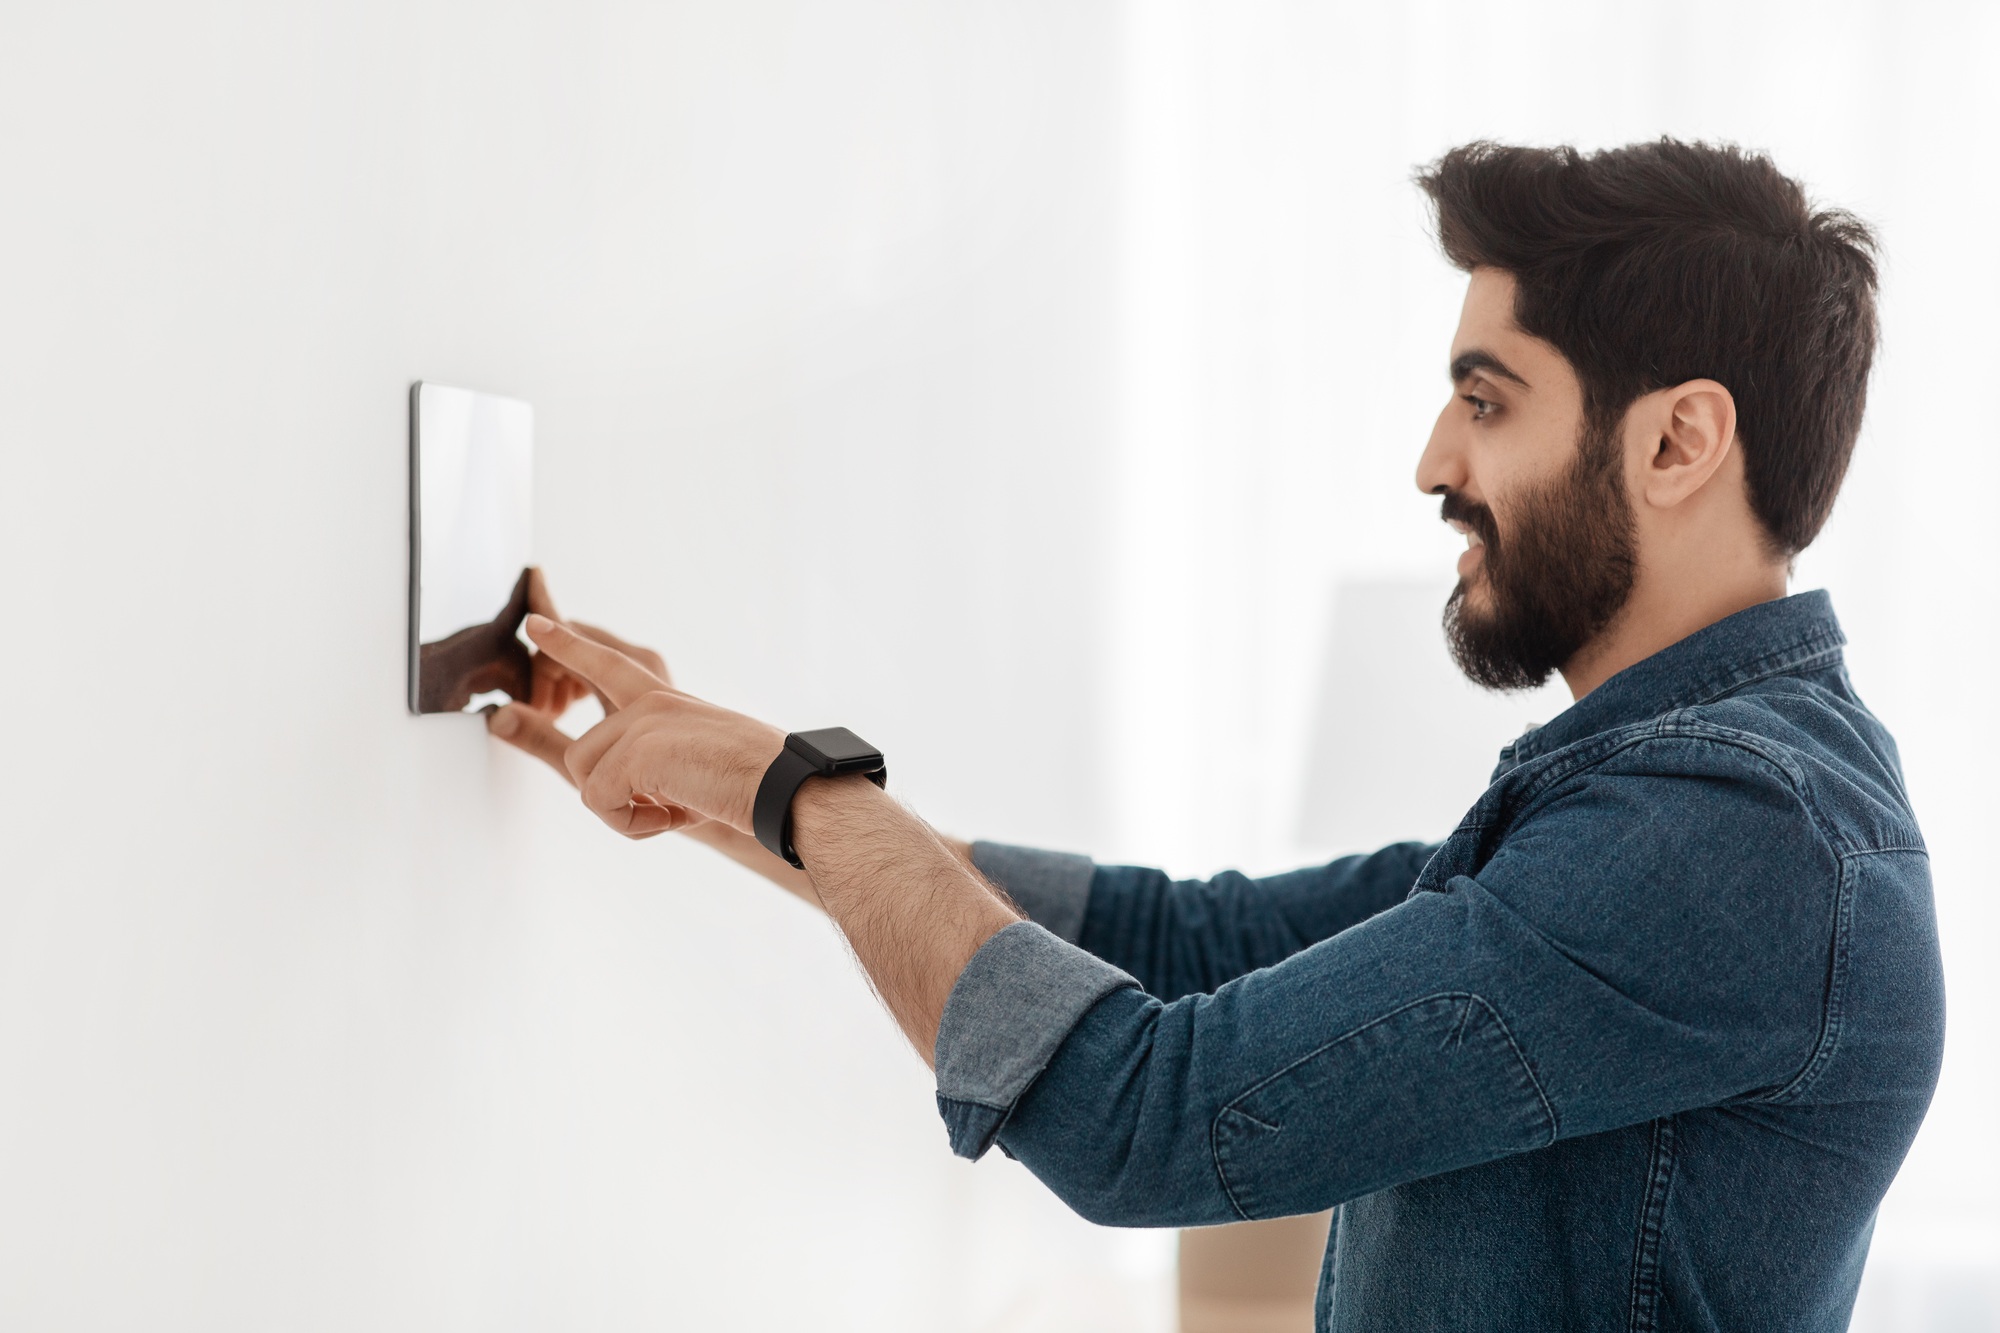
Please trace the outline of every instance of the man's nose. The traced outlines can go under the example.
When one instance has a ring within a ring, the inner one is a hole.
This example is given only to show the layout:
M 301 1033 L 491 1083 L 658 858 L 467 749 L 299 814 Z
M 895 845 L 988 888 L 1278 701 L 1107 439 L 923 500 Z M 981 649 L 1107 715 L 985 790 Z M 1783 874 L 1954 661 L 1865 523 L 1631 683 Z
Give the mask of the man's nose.
M 1428 495 L 1442 494 L 1448 491 L 1466 489 L 1465 455 L 1447 421 L 1450 409 L 1448 404 L 1441 412 L 1417 465 L 1415 480 L 1419 490 Z

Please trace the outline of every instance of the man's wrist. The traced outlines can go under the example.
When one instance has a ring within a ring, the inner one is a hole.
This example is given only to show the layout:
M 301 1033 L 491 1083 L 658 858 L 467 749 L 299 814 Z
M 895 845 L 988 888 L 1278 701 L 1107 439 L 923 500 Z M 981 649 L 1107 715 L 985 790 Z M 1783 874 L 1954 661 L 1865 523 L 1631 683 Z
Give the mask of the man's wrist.
M 725 822 L 745 835 L 755 838 L 755 797 L 763 777 L 784 749 L 784 734 L 767 724 L 746 718 L 745 722 L 756 730 L 756 736 L 723 751 L 728 767 L 724 780 L 739 795 L 736 808 Z
M 785 735 L 780 750 L 758 780 L 753 798 L 752 831 L 760 844 L 794 866 L 802 868 L 801 856 L 792 837 L 794 800 L 804 784 L 813 778 L 864 774 L 876 787 L 886 786 L 887 767 L 881 752 L 845 727 L 828 727 Z
M 810 778 L 798 788 L 794 799 L 792 841 L 829 916 L 844 933 L 880 995 L 920 1053 L 934 1059 L 939 1019 L 958 975 L 988 939 L 1020 919 L 925 824 L 862 774 Z

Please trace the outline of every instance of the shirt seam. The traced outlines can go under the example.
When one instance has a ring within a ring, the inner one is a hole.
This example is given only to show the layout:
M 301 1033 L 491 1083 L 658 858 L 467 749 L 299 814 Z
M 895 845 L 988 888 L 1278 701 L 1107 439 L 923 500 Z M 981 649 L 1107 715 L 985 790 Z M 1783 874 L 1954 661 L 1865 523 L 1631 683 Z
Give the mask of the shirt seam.
M 1018 1099 L 1007 1105 L 1000 1105 L 975 1097 L 956 1097 L 939 1091 L 936 1095 L 940 1100 L 959 1105 L 970 1106 L 999 1113 L 1010 1113 L 1013 1105 L 1018 1104 Z
M 1492 1017 L 1539 1102 L 1547 1125 L 1547 1137 L 1541 1147 L 1546 1147 L 1560 1139 L 1560 1117 L 1534 1070 L 1533 1065 L 1496 1006 L 1480 993 L 1460 990 L 1435 992 L 1414 998 L 1344 1032 L 1256 1080 L 1220 1106 L 1211 1121 L 1209 1136 L 1212 1162 L 1220 1186 L 1231 1207 L 1242 1220 L 1252 1220 L 1235 1195 L 1224 1172 L 1218 1135 L 1225 1115 L 1234 1114 L 1261 1124 L 1265 1123 L 1236 1108 L 1239 1104 L 1259 1091 L 1327 1051 L 1411 1009 L 1442 999 L 1479 1004 Z
M 1721 727 L 1704 719 L 1687 717 L 1682 708 L 1642 724 L 1633 724 L 1631 730 L 1602 751 L 1570 764 L 1556 765 L 1524 784 L 1515 804 L 1513 818 L 1492 821 L 1487 827 L 1514 829 L 1533 812 L 1531 807 L 1556 786 L 1597 769 L 1627 750 L 1641 747 L 1651 741 L 1683 739 L 1704 741 L 1741 751 L 1781 778 L 1785 786 L 1809 816 L 1815 835 L 1836 860 L 1856 849 L 1843 847 L 1833 832 L 1832 823 L 1814 799 L 1803 771 L 1795 768 L 1782 753 L 1764 745 L 1761 738 L 1734 728 Z
M 1809 650 L 1796 659 L 1773 653 L 1744 664 L 1745 674 L 1725 684 L 1715 687 L 1711 693 L 1696 695 L 1692 703 L 1678 707 L 1696 706 L 1717 701 L 1758 682 L 1780 676 L 1797 674 L 1822 668 L 1842 660 L 1844 656 L 1844 638 L 1828 634 L 1818 646 L 1810 642 L 1799 646 Z
M 1629 1333 L 1654 1333 L 1658 1326 L 1658 1306 L 1661 1290 L 1659 1275 L 1659 1253 L 1663 1242 L 1665 1204 L 1677 1161 L 1675 1117 L 1669 1115 L 1653 1122 L 1646 1181 L 1635 1240 L 1628 1313 Z
M 1811 1046 L 1791 1074 L 1744 1097 L 1745 1101 L 1768 1102 L 1808 1087 L 1807 1077 L 1830 1056 L 1829 1042 L 1839 1035 L 1839 1017 L 1831 1007 L 1843 1000 L 1846 976 L 1847 918 L 1851 916 L 1847 858 L 1860 852 L 1886 850 L 1844 848 L 1827 816 L 1813 798 L 1804 774 L 1752 733 L 1717 725 L 1682 708 L 1659 716 L 1647 724 L 1633 724 L 1632 731 L 1599 754 L 1571 765 L 1553 765 L 1523 790 L 1513 819 L 1495 822 L 1511 829 L 1528 817 L 1535 802 L 1558 785 L 1602 766 L 1620 753 L 1653 740 L 1690 739 L 1737 749 L 1779 778 L 1807 816 L 1816 840 L 1834 862 L 1831 915 L 1827 940 L 1830 962 L 1821 1002 L 1820 1027 Z
M 1836 1055 L 1844 1032 L 1845 993 L 1851 959 L 1854 904 L 1853 864 L 1865 857 L 1888 854 L 1916 854 L 1928 857 L 1928 850 L 1920 847 L 1885 847 L 1851 851 L 1840 856 L 1840 875 L 1834 912 L 1820 1034 L 1805 1063 L 1792 1078 L 1774 1091 L 1754 1100 L 1770 1103 L 1794 1103 L 1818 1083 Z

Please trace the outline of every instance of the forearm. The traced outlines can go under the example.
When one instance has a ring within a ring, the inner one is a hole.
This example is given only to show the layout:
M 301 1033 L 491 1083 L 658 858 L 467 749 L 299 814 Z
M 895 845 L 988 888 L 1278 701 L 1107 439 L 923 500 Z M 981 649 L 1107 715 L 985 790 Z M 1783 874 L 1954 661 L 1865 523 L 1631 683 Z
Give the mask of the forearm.
M 686 837 L 707 845 L 823 913 L 826 909 L 808 874 L 774 855 L 754 838 L 717 821 L 708 821 L 687 830 Z M 972 859 L 970 842 L 939 834 L 939 839 L 963 865 L 977 873 Z
M 688 829 L 685 836 L 709 846 L 746 868 L 755 872 L 812 907 L 824 911 L 825 907 L 807 874 L 783 861 L 750 836 L 717 821 L 708 821 Z
M 933 1060 L 939 1021 L 952 988 L 967 962 L 992 935 L 1021 919 L 973 870 L 967 855 L 863 777 L 810 781 L 800 788 L 792 806 L 792 837 L 818 899 L 843 932 L 879 995 L 927 1064 Z
M 495 713 L 488 724 L 559 768 L 577 787 L 586 807 L 627 838 L 686 830 L 802 898 L 810 894 L 839 925 L 884 1002 L 927 1063 L 934 1063 L 940 1017 L 965 965 L 989 938 L 1022 919 L 970 866 L 968 850 L 953 847 L 864 777 L 821 778 L 805 783 L 791 799 L 792 841 L 806 867 L 806 883 L 771 865 L 752 838 L 757 788 L 785 738 L 776 728 L 673 689 L 656 660 L 652 670 L 620 650 L 536 613 L 524 621 L 530 641 L 605 699 L 607 717 L 573 741 L 533 710 L 510 706 Z M 697 833 L 705 821 L 722 827 Z

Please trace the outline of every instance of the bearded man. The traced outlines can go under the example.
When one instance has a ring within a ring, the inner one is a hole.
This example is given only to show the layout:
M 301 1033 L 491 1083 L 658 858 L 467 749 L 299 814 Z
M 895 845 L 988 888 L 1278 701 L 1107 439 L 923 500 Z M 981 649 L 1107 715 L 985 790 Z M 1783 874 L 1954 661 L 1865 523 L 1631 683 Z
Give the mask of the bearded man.
M 657 656 L 538 615 L 537 698 L 493 714 L 491 728 L 572 776 L 590 808 L 628 837 L 683 828 L 825 908 L 917 1050 L 930 1060 L 952 1150 L 975 1159 L 997 1142 L 1086 1218 L 1112 1225 L 1189 1227 L 1337 1208 L 1317 1300 L 1321 1329 L 1837 1329 L 1847 1326 L 1878 1205 L 1921 1122 L 1939 1071 L 1943 992 L 1926 856 L 1890 736 L 1859 700 L 1842 663 L 1843 637 L 1825 593 L 1786 595 L 1791 563 L 1827 520 L 1859 432 L 1876 331 L 1871 234 L 1848 214 L 1818 209 L 1766 157 L 1667 140 L 1593 154 L 1470 144 L 1422 172 L 1445 255 L 1470 278 L 1448 361 L 1453 392 L 1418 463 L 1417 482 L 1469 541 L 1444 621 L 1451 651 L 1470 678 L 1495 689 L 1527 688 L 1560 671 L 1577 702 L 1503 749 L 1489 789 L 1441 844 L 1405 844 L 1276 877 L 1185 881 L 1069 855 L 944 839 L 881 790 L 882 757 L 845 730 L 792 735 L 674 690 Z M 589 683 L 612 711 L 573 743 L 553 719 Z

